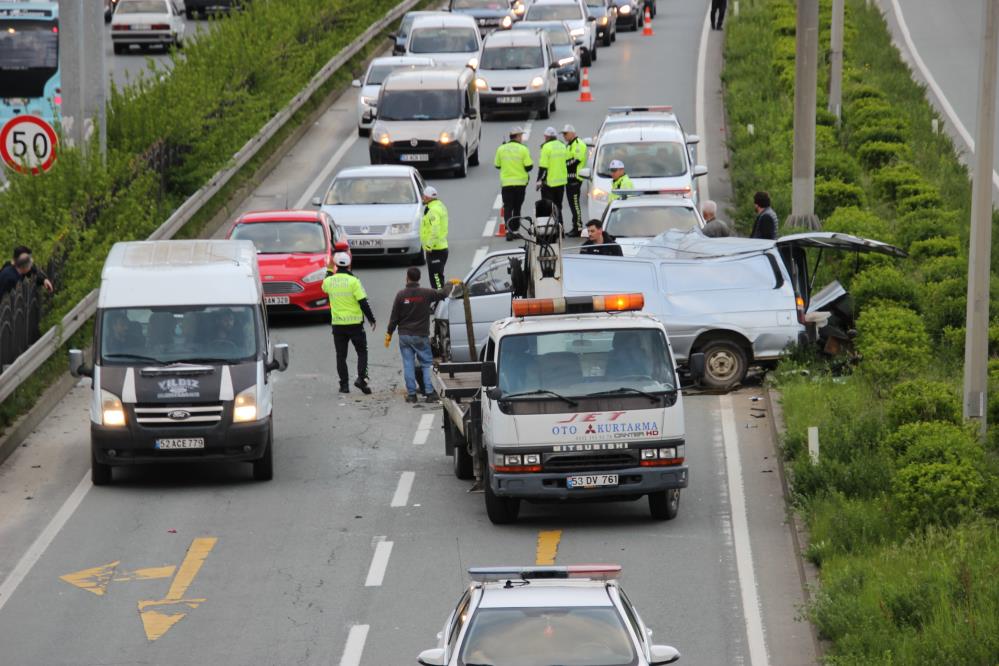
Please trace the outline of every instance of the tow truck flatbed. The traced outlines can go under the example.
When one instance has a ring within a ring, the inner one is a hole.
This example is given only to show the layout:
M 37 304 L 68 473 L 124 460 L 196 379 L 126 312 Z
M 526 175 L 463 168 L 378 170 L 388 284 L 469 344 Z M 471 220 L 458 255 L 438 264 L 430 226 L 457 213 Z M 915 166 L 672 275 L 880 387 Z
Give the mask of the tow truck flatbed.
M 458 400 L 465 398 L 475 398 L 481 388 L 481 378 L 482 362 L 456 362 L 454 363 L 440 363 L 436 365 L 432 377 L 432 382 L 439 395 L 443 398 Z

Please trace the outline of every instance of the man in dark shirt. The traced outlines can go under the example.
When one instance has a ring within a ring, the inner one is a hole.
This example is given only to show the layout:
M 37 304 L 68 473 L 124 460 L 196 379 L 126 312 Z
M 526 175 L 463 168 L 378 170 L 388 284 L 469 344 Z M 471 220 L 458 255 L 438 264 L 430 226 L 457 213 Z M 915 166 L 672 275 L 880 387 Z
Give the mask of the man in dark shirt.
M 591 219 L 586 225 L 588 240 L 583 243 L 580 250 L 580 254 L 595 254 L 611 256 L 624 256 L 620 246 L 612 235 L 603 231 L 602 226 L 602 221 L 597 219 Z
M 14 248 L 12 256 L 12 262 L 5 263 L 0 270 L 0 298 L 14 289 L 22 279 L 33 279 L 38 286 L 43 286 L 50 294 L 54 288 L 47 276 L 34 264 L 30 249 L 24 246 L 19 246 Z
M 421 273 L 418 268 L 412 267 L 407 270 L 406 287 L 398 292 L 394 301 L 385 338 L 386 349 L 390 344 L 392 335 L 397 327 L 399 331 L 399 345 L 403 363 L 404 376 L 407 392 L 406 402 L 414 403 L 418 402 L 415 361 L 420 360 L 426 403 L 436 402 L 438 398 L 432 387 L 430 372 L 433 360 L 430 342 L 430 318 L 434 304 L 446 297 L 448 292 L 444 289 L 436 290 L 419 287 Z
M 775 212 L 771 207 L 771 200 L 769 194 L 763 191 L 759 191 L 754 194 L 754 207 L 757 213 L 751 233 L 749 238 L 756 238 L 773 240 L 777 240 L 777 232 L 779 224 L 778 218 Z

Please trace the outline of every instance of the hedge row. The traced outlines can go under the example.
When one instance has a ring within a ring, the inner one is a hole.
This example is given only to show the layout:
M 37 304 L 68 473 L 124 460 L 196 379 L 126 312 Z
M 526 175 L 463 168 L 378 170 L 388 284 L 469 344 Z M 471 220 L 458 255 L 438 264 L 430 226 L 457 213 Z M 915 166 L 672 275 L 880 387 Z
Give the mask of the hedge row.
M 830 123 L 820 91 L 817 155 L 816 211 L 827 229 L 894 242 L 910 252 L 904 261 L 877 255 L 826 259 L 815 284 L 837 278 L 852 291 L 857 316 L 857 372 L 840 377 L 830 377 L 833 367 L 812 359 L 807 380 L 796 372 L 779 373 L 787 424 L 784 452 L 792 472 L 794 497 L 811 531 L 807 556 L 821 567 L 823 583 L 810 612 L 822 635 L 831 642 L 828 663 L 996 663 L 999 658 L 999 585 L 992 574 L 999 566 L 999 552 L 995 549 L 999 499 L 999 469 L 995 454 L 999 426 L 990 428 L 991 448 L 983 448 L 962 421 L 960 395 L 964 337 L 969 181 L 948 138 L 931 130 L 934 113 L 892 44 L 881 15 L 861 0 L 847 0 L 843 124 Z M 742 221 L 749 223 L 752 191 L 769 189 L 780 216 L 789 212 L 793 83 L 794 3 L 790 0 L 768 0 L 752 4 L 727 30 L 725 81 L 733 181 Z M 990 423 L 999 425 L 999 318 L 990 329 Z M 808 459 L 807 427 L 819 426 L 822 456 L 817 466 Z M 820 4 L 823 33 L 829 21 L 829 2 Z M 992 312 L 999 312 L 999 289 L 993 288 Z M 758 75 L 769 68 L 774 77 Z

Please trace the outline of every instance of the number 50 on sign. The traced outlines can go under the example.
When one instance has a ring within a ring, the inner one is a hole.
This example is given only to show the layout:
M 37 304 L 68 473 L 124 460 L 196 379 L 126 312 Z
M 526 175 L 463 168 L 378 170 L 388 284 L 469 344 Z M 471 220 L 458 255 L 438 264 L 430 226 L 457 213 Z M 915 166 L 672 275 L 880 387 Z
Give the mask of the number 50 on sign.
M 0 131 L 0 155 L 7 166 L 19 172 L 28 172 L 35 174 L 49 170 L 56 159 L 57 136 L 51 125 L 44 120 L 35 116 L 21 115 L 9 120 Z

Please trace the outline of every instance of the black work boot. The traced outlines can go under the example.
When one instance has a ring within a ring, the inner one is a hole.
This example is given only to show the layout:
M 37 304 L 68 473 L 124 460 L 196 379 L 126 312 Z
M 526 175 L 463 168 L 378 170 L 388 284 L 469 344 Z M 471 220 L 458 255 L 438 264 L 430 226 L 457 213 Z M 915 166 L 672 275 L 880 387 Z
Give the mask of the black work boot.
M 358 378 L 354 383 L 354 387 L 355 386 L 367 395 L 373 392 L 368 384 L 366 379 L 362 378 Z
M 340 384 L 339 389 L 339 393 L 343 394 L 351 392 L 350 391 L 349 386 L 346 384 Z

